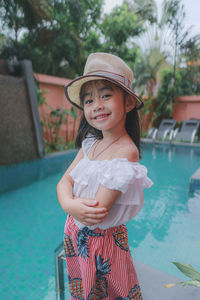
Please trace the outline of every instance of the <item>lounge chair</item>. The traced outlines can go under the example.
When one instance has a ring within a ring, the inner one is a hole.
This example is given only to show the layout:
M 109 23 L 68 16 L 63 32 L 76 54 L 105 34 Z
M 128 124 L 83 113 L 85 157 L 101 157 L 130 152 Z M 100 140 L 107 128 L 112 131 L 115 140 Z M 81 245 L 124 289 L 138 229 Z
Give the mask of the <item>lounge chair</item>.
M 176 127 L 176 120 L 168 119 L 163 119 L 160 124 L 159 127 L 154 135 L 156 140 L 165 140 L 167 136 L 169 136 L 169 140 L 171 140 L 173 136 L 175 125 Z
M 153 127 L 151 129 L 150 127 L 150 131 L 149 129 L 147 136 L 145 137 L 148 139 L 153 139 L 154 140 L 155 139 L 155 135 L 157 131 L 157 129 Z
M 174 138 L 177 142 L 177 140 L 186 141 L 190 141 L 188 142 L 193 143 L 196 135 L 199 133 L 200 127 L 200 120 L 190 119 L 192 120 L 188 120 L 184 121 L 179 132 L 178 131 Z

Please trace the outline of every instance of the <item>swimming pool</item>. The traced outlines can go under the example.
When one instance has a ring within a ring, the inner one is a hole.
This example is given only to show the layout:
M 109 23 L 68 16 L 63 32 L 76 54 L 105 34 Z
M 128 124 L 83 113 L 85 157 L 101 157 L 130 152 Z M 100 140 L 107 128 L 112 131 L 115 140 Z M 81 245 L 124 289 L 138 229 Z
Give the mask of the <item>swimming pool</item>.
M 7 300 L 17 299 L 54 300 L 56 296 L 55 285 L 54 250 L 60 244 L 63 234 L 63 229 L 66 216 L 56 201 L 56 185 L 70 161 L 74 158 L 75 152 L 71 151 L 67 154 L 53 156 L 43 160 L 8 168 L 0 168 L 0 183 L 2 192 L 0 196 L 0 213 L 1 225 L 0 238 L 1 260 L 0 299 Z M 151 189 L 145 190 L 145 201 L 144 208 L 135 219 L 128 223 L 129 241 L 133 258 L 178 277 L 183 277 L 170 262 L 174 261 L 189 263 L 199 269 L 199 259 L 200 245 L 196 242 L 200 241 L 200 200 L 198 195 L 188 199 L 188 190 L 189 178 L 200 166 L 200 150 L 196 148 L 161 145 L 143 145 L 143 158 L 141 162 L 147 166 L 149 171 L 149 177 L 155 182 Z M 8 189 L 11 183 L 12 189 Z

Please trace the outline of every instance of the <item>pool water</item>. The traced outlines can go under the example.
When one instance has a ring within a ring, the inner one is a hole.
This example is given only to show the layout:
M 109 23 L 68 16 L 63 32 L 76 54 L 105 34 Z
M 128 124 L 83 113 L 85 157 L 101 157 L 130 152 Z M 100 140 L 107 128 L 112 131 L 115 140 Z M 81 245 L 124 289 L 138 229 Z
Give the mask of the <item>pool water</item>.
M 145 191 L 145 200 L 143 209 L 128 225 L 130 241 L 129 241 L 133 248 L 132 256 L 140 261 L 176 276 L 185 279 L 171 262 L 174 261 L 191 264 L 200 271 L 200 245 L 197 243 L 200 242 L 200 194 L 197 193 L 192 196 L 188 196 L 190 176 L 200 167 L 200 149 L 194 149 L 179 147 L 158 146 L 146 145 L 142 162 L 148 167 L 149 177 L 153 180 L 154 184 L 151 188 Z
M 1 275 L 0 280 L 0 299 L 7 300 L 18 299 L 51 300 L 56 299 L 55 280 L 54 249 L 62 242 L 63 231 L 66 215 L 60 207 L 56 199 L 56 185 L 70 161 L 76 153 L 70 153 L 44 160 L 9 168 L 0 168 L 0 184 L 4 184 L 0 197 L 0 216 L 1 222 L 0 241 L 1 245 L 0 266 Z M 188 198 L 189 178 L 200 166 L 200 149 L 187 147 L 179 147 L 143 145 L 143 158 L 140 162 L 148 167 L 148 176 L 154 181 L 154 185 L 149 189 L 145 190 L 145 201 L 143 209 L 134 219 L 128 223 L 129 241 L 133 258 L 178 277 L 184 278 L 171 262 L 178 261 L 191 264 L 199 270 L 200 240 L 200 198 L 198 193 Z M 17 188 L 17 181 L 24 176 L 25 185 Z M 12 189 L 8 189 L 8 181 L 12 182 Z M 30 181 L 26 179 L 34 174 Z

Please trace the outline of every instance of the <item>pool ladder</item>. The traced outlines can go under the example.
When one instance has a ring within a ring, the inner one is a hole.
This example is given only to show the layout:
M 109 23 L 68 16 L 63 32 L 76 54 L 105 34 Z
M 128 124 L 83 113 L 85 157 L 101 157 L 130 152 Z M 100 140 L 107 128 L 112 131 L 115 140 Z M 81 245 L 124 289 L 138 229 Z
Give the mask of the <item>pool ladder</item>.
M 62 242 L 55 250 L 54 252 L 55 256 L 55 262 L 56 280 L 56 288 L 57 300 L 65 300 L 65 293 L 64 276 L 64 271 L 63 262 L 65 259 L 64 247 L 64 243 Z

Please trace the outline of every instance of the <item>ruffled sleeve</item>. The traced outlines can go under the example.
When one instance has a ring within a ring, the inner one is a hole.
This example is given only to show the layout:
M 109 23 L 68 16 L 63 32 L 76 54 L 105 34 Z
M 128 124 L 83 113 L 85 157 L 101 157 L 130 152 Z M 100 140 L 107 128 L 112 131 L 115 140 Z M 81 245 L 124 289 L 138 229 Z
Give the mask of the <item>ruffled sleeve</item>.
M 76 166 L 75 167 L 69 174 L 77 184 L 84 186 L 87 186 L 89 181 L 89 169 L 87 167 L 87 161 L 85 160 L 80 160 Z
M 85 156 L 86 156 L 92 146 L 96 140 L 96 138 L 91 135 L 87 135 L 87 136 L 82 142 L 82 149 Z
M 126 159 L 114 159 L 110 161 L 104 161 L 104 164 L 101 169 L 100 176 L 99 180 L 101 184 L 110 189 L 117 190 L 121 191 L 122 193 L 126 193 L 130 185 L 135 184 L 133 183 L 137 180 L 143 188 L 147 188 L 151 186 L 152 185 L 152 181 L 147 177 L 147 171 L 146 167 L 136 162 L 130 162 Z

